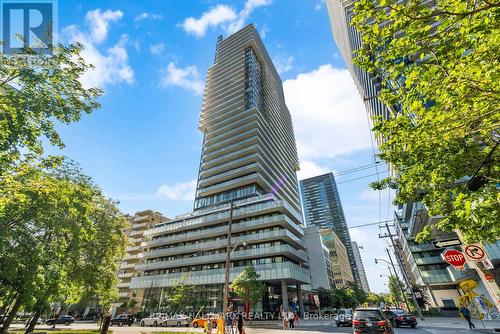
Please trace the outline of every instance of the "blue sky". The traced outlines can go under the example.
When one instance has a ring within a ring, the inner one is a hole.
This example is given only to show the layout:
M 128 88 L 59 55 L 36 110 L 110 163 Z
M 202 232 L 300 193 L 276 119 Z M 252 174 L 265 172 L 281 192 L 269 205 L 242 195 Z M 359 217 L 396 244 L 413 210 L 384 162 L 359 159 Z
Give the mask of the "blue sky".
M 67 43 L 77 41 L 85 45 L 84 58 L 96 67 L 82 79 L 85 85 L 102 87 L 106 93 L 100 100 L 103 107 L 75 124 L 59 128 L 66 147 L 62 153 L 79 162 L 84 170 L 101 186 L 106 194 L 120 201 L 121 210 L 130 213 L 150 208 L 170 217 L 192 210 L 194 183 L 198 170 L 202 136 L 197 128 L 206 71 L 213 62 L 217 35 L 227 36 L 248 23 L 253 23 L 259 32 L 282 78 L 287 104 L 292 114 L 302 167 L 299 178 L 307 177 L 330 171 L 341 171 L 373 163 L 373 154 L 367 118 L 358 94 L 339 54 L 332 35 L 325 5 L 321 0 L 297 1 L 278 0 L 200 1 L 79 1 L 65 0 L 59 2 L 59 39 Z M 349 226 L 380 221 L 392 217 L 390 195 L 384 192 L 379 195 L 367 186 L 376 176 L 345 183 L 341 182 L 376 173 L 375 167 L 338 178 L 340 195 Z M 365 248 L 361 251 L 373 291 L 387 290 L 378 274 L 387 274 L 387 268 L 374 265 L 374 257 L 384 258 L 384 242 L 378 239 L 377 226 L 351 230 L 351 237 Z M 385 173 L 386 168 L 382 166 L 378 170 Z

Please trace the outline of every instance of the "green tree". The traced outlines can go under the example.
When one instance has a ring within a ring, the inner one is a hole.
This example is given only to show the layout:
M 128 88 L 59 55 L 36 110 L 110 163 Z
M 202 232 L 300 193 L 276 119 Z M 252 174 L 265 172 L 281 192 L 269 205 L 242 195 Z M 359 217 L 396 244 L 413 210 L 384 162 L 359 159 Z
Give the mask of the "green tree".
M 249 308 L 252 309 L 258 301 L 263 295 L 266 288 L 265 284 L 261 281 L 258 280 L 260 276 L 253 267 L 246 267 L 237 277 L 231 284 L 230 287 L 235 294 L 245 302 L 249 304 Z
M 321 287 L 320 288 L 314 289 L 312 292 L 318 296 L 321 308 L 328 308 L 333 306 L 333 300 L 332 291 Z
M 380 307 L 381 304 L 388 304 L 389 302 L 389 295 L 384 293 L 378 293 L 370 292 L 368 293 L 367 294 L 367 298 L 365 304 L 367 306 L 376 307 Z
M 397 189 L 396 204 L 403 204 L 410 200 L 422 200 L 431 215 L 443 217 L 435 226 L 428 226 L 417 240 L 422 240 L 430 236 L 433 228 L 448 231 L 459 230 L 466 242 L 493 242 L 500 234 L 500 194 L 496 185 L 500 179 L 499 151 L 497 147 L 500 140 L 498 131 L 500 124 L 500 70 L 498 52 L 500 48 L 500 2 L 484 0 L 442 0 L 433 2 L 431 7 L 425 0 L 410 1 L 388 0 L 377 1 L 359 0 L 356 4 L 352 22 L 360 34 L 364 46 L 356 52 L 356 65 L 380 78 L 382 89 L 378 97 L 389 107 L 391 115 L 389 120 L 375 119 L 374 132 L 384 141 L 380 146 L 380 157 L 397 170 L 397 176 L 386 178 L 372 185 L 376 189 L 391 187 Z M 467 182 L 474 175 L 473 182 Z
M 396 277 L 397 276 L 391 275 L 388 280 L 389 294 L 389 302 L 393 305 L 397 305 L 399 308 L 399 304 L 405 302 L 405 296 L 402 294 L 406 292 L 404 287 L 404 283 Z M 400 290 L 402 286 L 404 291 Z
M 116 284 L 117 261 L 123 256 L 126 241 L 122 231 L 128 224 L 113 202 L 103 196 L 99 188 L 73 164 L 68 162 L 52 165 L 30 161 L 19 163 L 10 173 L 0 175 L 0 266 L 0 286 L 14 297 L 14 304 L 1 330 L 6 331 L 18 309 L 24 305 L 39 314 L 47 309 L 50 302 L 59 302 L 62 309 L 66 303 L 90 296 L 98 296 L 100 303 L 106 307 L 117 297 Z
M 86 63 L 80 55 L 82 46 L 78 44 L 66 46 L 60 44 L 54 47 L 52 55 L 48 57 L 34 56 L 32 49 L 26 49 L 28 56 L 21 55 L 14 57 L 0 53 L 0 173 L 13 162 L 19 159 L 21 152 L 27 152 L 39 155 L 43 153 L 42 137 L 47 138 L 49 143 L 61 147 L 65 146 L 55 128 L 56 122 L 69 123 L 78 121 L 83 113 L 89 113 L 99 107 L 96 98 L 103 93 L 99 88 L 84 88 L 78 79 L 93 66 Z
M 189 275 L 183 275 L 175 284 L 171 289 L 170 298 L 170 309 L 173 311 L 179 311 L 182 307 L 191 306 L 194 302 L 192 297 L 194 290 L 194 286 L 186 283 L 190 277 Z

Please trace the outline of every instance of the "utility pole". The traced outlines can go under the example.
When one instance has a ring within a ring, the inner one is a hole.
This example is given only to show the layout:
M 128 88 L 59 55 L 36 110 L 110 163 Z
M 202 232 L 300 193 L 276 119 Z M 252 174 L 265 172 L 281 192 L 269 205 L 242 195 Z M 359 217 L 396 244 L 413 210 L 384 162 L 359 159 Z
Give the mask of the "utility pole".
M 228 305 L 229 285 L 230 266 L 231 248 L 231 237 L 232 231 L 233 209 L 233 200 L 231 200 L 230 203 L 229 219 L 228 223 L 227 240 L 226 254 L 225 275 L 224 287 L 223 300 L 223 309 L 224 325 L 224 329 L 227 319 L 227 311 Z
M 394 276 L 396 279 L 398 285 L 405 301 L 406 305 L 409 305 L 407 297 L 400 280 L 399 279 L 399 275 L 398 277 L 397 272 L 391 256 L 388 248 L 386 248 L 386 251 L 388 255 L 391 265 L 394 271 Z
M 402 263 L 400 263 L 400 267 L 402 275 L 404 279 L 405 283 L 409 290 L 414 304 L 420 320 L 425 320 L 423 316 L 419 305 L 418 304 L 416 297 L 410 282 L 402 265 Z M 395 253 L 395 254 L 397 258 L 396 249 L 396 248 L 393 236 L 389 228 L 389 226 L 387 222 L 385 224 L 386 229 Z M 387 250 L 388 254 L 389 254 L 388 248 Z M 392 263 L 392 258 L 391 261 Z

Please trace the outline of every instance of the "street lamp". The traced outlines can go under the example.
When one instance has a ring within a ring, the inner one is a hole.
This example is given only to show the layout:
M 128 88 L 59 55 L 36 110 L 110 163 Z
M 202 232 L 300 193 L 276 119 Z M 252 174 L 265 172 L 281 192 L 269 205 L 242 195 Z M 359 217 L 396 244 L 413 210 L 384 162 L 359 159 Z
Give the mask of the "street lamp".
M 409 308 L 409 303 L 407 297 L 397 274 L 397 272 L 394 264 L 391 257 L 388 249 L 386 247 L 386 250 L 388 254 L 390 262 L 386 261 L 388 260 L 380 259 L 375 258 L 375 263 L 378 264 L 378 261 L 382 261 L 392 266 L 397 283 L 402 294 L 405 302 L 408 308 Z M 390 272 L 390 268 L 389 266 L 389 270 Z

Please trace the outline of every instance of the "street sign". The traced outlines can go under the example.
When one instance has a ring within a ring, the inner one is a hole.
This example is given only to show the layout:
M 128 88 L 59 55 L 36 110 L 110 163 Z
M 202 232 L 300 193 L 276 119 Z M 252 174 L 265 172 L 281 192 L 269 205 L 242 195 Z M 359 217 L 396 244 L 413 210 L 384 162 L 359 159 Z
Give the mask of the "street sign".
M 441 255 L 441 256 L 445 262 L 446 262 L 454 267 L 458 270 L 465 270 L 464 266 L 466 262 L 466 261 L 465 257 L 462 252 L 459 251 L 454 249 L 446 249 Z
M 468 258 L 473 261 L 480 261 L 486 258 L 486 254 L 483 248 L 478 244 L 470 244 L 472 245 L 467 245 L 464 250 Z
M 482 263 L 485 269 L 491 270 L 494 269 L 494 266 L 492 262 L 488 259 L 484 259 L 483 261 L 482 259 Z
M 433 243 L 435 247 L 440 248 L 444 248 L 453 246 L 457 246 L 461 245 L 461 241 L 458 239 L 446 239 L 448 240 L 444 240 L 434 241 Z

